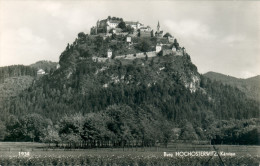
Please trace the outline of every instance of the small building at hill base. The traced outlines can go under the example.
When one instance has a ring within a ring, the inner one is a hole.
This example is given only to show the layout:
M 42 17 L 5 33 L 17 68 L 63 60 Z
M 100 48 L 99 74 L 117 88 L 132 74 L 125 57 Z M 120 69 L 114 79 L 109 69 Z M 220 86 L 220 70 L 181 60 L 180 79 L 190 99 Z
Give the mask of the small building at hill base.
M 42 69 L 40 69 L 37 71 L 37 75 L 44 75 L 45 73 L 46 72 Z

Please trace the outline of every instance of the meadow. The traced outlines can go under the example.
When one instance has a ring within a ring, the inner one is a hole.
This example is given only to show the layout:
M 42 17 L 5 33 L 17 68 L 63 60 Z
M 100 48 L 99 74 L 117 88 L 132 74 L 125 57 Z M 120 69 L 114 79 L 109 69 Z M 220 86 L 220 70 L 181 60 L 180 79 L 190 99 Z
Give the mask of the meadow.
M 217 155 L 213 156 L 195 156 L 177 157 L 174 155 L 172 157 L 163 155 L 165 151 L 169 154 L 175 154 L 175 152 L 186 151 L 211 151 L 210 145 L 176 145 L 176 147 L 171 146 L 167 148 L 157 147 L 150 147 L 142 148 L 144 147 L 132 148 L 117 148 L 83 149 L 57 149 L 47 148 L 48 144 L 32 143 L 0 143 L 0 166 L 9 165 L 79 165 L 122 166 L 126 165 L 139 166 L 153 166 L 188 165 L 256 165 L 258 166 L 260 162 L 260 158 L 259 154 L 260 150 L 259 146 L 236 146 L 228 145 L 216 146 L 218 151 L 231 152 L 235 153 L 236 155 L 231 157 L 229 156 L 221 156 L 221 160 Z

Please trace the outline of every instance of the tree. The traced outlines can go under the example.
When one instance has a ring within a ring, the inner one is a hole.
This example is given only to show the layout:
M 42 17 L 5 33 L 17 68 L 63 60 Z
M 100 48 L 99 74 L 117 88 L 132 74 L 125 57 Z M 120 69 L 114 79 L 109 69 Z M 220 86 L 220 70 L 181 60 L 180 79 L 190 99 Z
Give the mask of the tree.
M 96 27 L 92 27 L 90 31 L 90 35 L 96 35 Z
M 57 127 L 56 127 L 52 125 L 48 125 L 48 127 L 43 130 L 43 133 L 41 137 L 40 138 L 41 141 L 47 143 L 49 143 L 50 146 L 50 143 L 55 143 L 57 147 L 58 145 L 58 143 L 61 142 L 61 139 L 58 132 Z
M 82 138 L 83 136 L 84 140 L 93 141 L 95 141 L 100 134 L 99 130 L 97 128 L 102 126 L 96 126 L 96 124 L 94 123 L 98 122 L 94 120 L 99 120 L 94 117 L 96 117 L 95 114 L 88 114 L 85 119 L 85 121 L 83 125 L 83 133 Z
M 47 127 L 48 123 L 41 115 L 34 113 L 33 114 L 29 114 L 24 116 L 22 116 L 20 120 L 16 117 L 11 115 L 7 122 L 6 129 L 7 132 L 6 135 L 7 140 L 11 140 L 30 141 L 39 141 L 39 138 L 42 136 L 44 128 Z
M 126 29 L 126 25 L 124 21 L 122 21 L 118 24 L 118 28 L 121 28 L 124 32 Z
M 179 47 L 179 42 L 178 44 L 177 39 L 174 39 L 174 43 L 173 44 L 177 50 Z
M 78 33 L 78 38 L 81 39 L 85 38 L 86 36 L 87 35 L 83 32 L 79 32 L 81 33 Z
M 83 114 L 78 113 L 68 116 L 67 115 L 63 117 L 60 121 L 58 125 L 59 127 L 59 134 L 62 140 L 68 142 L 70 145 L 70 147 L 73 143 L 74 147 L 75 147 L 77 143 L 81 141 L 82 140 L 83 130 L 84 120 L 85 122 Z
M 151 37 L 154 37 L 154 31 L 152 29 L 151 33 Z
M 102 49 L 101 47 L 103 46 L 103 37 L 99 36 L 96 37 L 94 42 L 96 46 L 96 50 L 98 51 Z
M 193 125 L 189 122 L 186 122 L 185 126 L 182 128 L 181 135 L 180 134 L 181 139 L 186 140 L 198 140 L 198 137 L 196 133 L 194 127 L 193 129 Z
M 30 140 L 34 142 L 35 141 L 39 141 L 40 137 L 43 133 L 44 128 L 47 126 L 47 122 L 41 115 L 34 113 L 32 114 L 26 115 L 22 117 L 20 121 L 21 125 L 22 133 L 25 139 L 25 140 L 29 140 L 27 139 L 30 138 Z
M 113 33 L 113 30 L 115 29 L 110 29 L 108 33 Z
M 129 32 L 131 35 L 134 31 L 134 28 L 133 28 L 129 25 L 128 25 L 125 30 L 125 32 Z
M 113 40 L 116 39 L 117 35 L 113 33 L 111 37 Z
M 138 49 L 143 52 L 147 52 L 151 50 L 151 46 L 152 46 L 151 42 L 146 39 L 143 39 L 139 41 L 137 45 L 137 49 Z
M 172 129 L 169 123 L 164 122 L 161 127 L 162 135 L 162 141 L 164 144 L 166 148 L 171 139 L 173 135 Z
M 0 141 L 4 140 L 6 133 L 6 129 L 5 125 L 1 122 L 0 123 Z
M 145 56 L 145 59 L 147 62 L 148 58 L 147 53 Z
M 84 43 L 86 40 L 86 34 L 84 32 L 80 32 L 78 35 L 78 43 Z
M 23 136 L 21 129 L 21 125 L 19 120 L 16 116 L 12 115 L 11 115 L 6 122 L 6 138 L 7 140 L 16 141 L 18 138 L 18 140 L 22 140 L 24 139 Z
M 66 49 L 68 51 L 70 48 L 70 46 L 68 42 Z

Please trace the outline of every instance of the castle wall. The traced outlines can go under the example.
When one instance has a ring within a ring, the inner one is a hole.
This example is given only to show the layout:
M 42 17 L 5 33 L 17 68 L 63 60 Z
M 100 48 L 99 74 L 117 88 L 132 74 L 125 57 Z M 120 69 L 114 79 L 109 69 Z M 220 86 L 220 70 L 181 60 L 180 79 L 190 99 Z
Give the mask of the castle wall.
M 126 57 L 126 55 L 122 55 L 120 56 L 116 56 L 115 59 L 121 59 Z
M 163 56 L 173 54 L 173 51 L 170 49 L 164 49 L 162 52 L 162 54 Z
M 140 31 L 140 37 L 151 37 L 151 31 Z
M 135 59 L 136 57 L 135 58 L 134 54 L 127 54 L 125 58 L 126 59 Z
M 137 53 L 136 56 L 136 58 L 145 58 L 147 56 L 143 53 Z
M 96 56 L 92 57 L 92 60 L 95 62 L 105 62 L 109 59 L 107 58 L 105 58 L 95 57 Z
M 172 37 L 168 37 L 168 42 L 173 43 L 174 43 L 174 38 Z
M 175 55 L 178 56 L 183 56 L 183 50 L 177 50 Z
M 157 53 L 154 51 L 150 51 L 152 52 L 146 52 L 147 57 L 153 57 L 157 56 Z
M 157 55 L 156 51 L 152 51 L 150 52 L 141 53 L 133 54 L 129 54 L 117 56 L 116 55 L 115 59 L 125 59 L 132 60 L 138 58 L 146 58 L 146 56 L 149 58 L 154 57 L 158 56 Z M 161 51 L 163 56 L 172 54 L 176 56 L 183 56 L 183 50 L 172 51 L 171 49 L 165 49 Z M 93 58 L 92 56 L 92 60 L 95 62 L 105 62 L 110 58 L 102 58 L 94 56 Z
M 128 32 L 119 32 L 114 34 L 118 35 L 122 35 L 124 36 L 128 35 Z
M 134 31 L 133 34 L 127 34 L 131 37 L 137 37 L 138 36 L 138 32 L 136 31 Z

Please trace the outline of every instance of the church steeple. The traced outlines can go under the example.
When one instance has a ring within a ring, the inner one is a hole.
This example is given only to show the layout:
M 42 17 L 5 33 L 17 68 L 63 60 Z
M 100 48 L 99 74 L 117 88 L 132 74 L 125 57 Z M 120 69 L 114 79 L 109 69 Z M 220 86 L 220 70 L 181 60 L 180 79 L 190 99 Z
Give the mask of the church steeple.
M 158 20 L 157 31 L 158 33 L 160 30 L 160 25 Z

